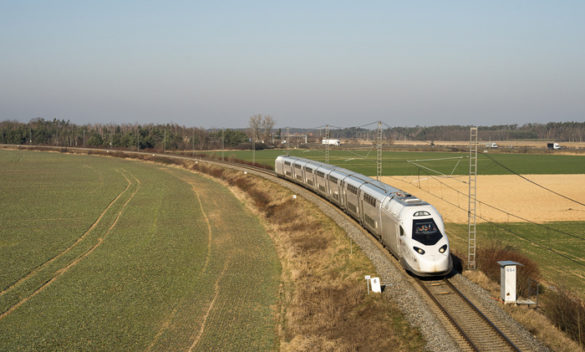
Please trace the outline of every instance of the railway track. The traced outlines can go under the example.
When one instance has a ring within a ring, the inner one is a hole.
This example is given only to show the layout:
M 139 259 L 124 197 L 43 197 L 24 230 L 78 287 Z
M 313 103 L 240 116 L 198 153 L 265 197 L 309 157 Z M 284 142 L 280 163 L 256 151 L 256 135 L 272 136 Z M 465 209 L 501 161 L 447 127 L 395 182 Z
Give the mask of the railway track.
M 522 351 L 522 349 L 518 346 L 484 314 L 454 285 L 448 279 L 434 280 L 416 279 L 417 283 L 434 303 L 438 309 L 459 335 L 458 339 L 462 348 L 472 351 Z

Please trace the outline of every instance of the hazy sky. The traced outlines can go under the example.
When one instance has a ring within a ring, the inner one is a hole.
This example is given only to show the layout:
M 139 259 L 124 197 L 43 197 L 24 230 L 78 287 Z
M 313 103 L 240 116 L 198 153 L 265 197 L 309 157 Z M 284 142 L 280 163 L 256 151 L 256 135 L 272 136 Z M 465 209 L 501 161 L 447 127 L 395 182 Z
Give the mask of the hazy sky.
M 278 127 L 314 127 L 327 124 L 349 127 L 380 120 L 391 126 L 454 124 L 498 124 L 559 121 L 585 121 L 585 0 L 393 1 L 55 1 L 0 0 L 0 120 L 28 121 L 36 117 L 65 119 L 77 123 L 176 123 L 188 126 L 217 127 L 246 127 L 250 115 L 258 113 L 273 115 Z

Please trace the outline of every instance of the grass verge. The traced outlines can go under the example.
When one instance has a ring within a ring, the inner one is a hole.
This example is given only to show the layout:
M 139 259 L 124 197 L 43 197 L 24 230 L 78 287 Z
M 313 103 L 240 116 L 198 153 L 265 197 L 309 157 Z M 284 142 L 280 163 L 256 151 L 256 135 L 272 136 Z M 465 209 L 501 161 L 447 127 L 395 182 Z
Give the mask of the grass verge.
M 366 294 L 362 275 L 375 273 L 373 266 L 362 252 L 352 248 L 343 231 L 331 220 L 318 211 L 312 204 L 301 198 L 293 199 L 291 192 L 271 182 L 239 172 L 207 165 L 203 163 L 192 164 L 191 168 L 220 178 L 232 187 L 243 202 L 247 203 L 263 220 L 276 245 L 283 268 L 281 292 L 280 325 L 280 346 L 282 351 L 305 351 L 320 350 L 325 351 L 386 350 L 421 350 L 425 345 L 419 332 L 409 326 L 396 306 L 380 296 Z

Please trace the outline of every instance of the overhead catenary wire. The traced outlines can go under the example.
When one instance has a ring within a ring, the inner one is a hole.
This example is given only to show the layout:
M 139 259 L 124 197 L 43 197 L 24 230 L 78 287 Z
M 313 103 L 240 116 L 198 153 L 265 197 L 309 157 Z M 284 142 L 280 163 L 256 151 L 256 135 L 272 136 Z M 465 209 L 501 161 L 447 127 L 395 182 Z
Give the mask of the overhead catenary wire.
M 558 196 L 580 205 L 585 207 L 585 203 L 579 201 L 571 198 L 567 196 L 553 190 L 534 181 L 520 174 L 508 167 L 499 162 L 493 158 L 493 157 L 486 153 L 481 153 L 484 155 L 493 162 L 499 166 L 519 177 L 530 183 L 531 183 L 541 188 Z
M 581 266 L 585 267 L 585 263 L 577 260 L 552 248 L 549 246 L 544 246 L 539 243 L 527 238 L 522 235 L 507 228 L 501 224 L 495 223 L 484 217 L 477 215 L 477 217 L 483 220 L 487 223 L 499 228 L 515 236 L 540 248 L 551 252 L 564 258 Z M 457 204 L 456 204 L 446 199 L 441 196 L 436 196 L 445 202 L 463 211 L 468 211 Z M 558 230 L 551 228 L 550 229 L 558 232 Z M 582 239 L 584 238 L 576 237 Z
M 475 200 L 482 205 L 486 206 L 493 209 L 501 212 L 507 215 L 542 228 L 565 235 L 581 240 L 585 240 L 585 238 L 579 236 L 571 233 L 556 229 L 545 224 L 541 224 L 528 219 L 518 215 L 516 215 L 507 211 L 477 199 Z M 446 183 L 439 180 L 433 174 L 428 176 L 434 179 L 441 184 L 454 191 L 462 195 L 466 196 L 468 195 L 460 191 Z
M 474 199 L 479 203 L 486 206 L 518 219 L 549 230 L 581 240 L 585 240 L 585 238 L 579 236 L 571 233 L 556 229 L 545 224 L 540 224 L 518 215 L 516 215 L 507 211 L 477 199 Z M 510 169 L 505 167 L 491 158 L 489 159 L 493 161 L 498 165 L 503 167 L 510 172 L 542 188 L 566 199 L 573 201 L 572 199 L 537 183 L 525 177 Z M 435 179 L 436 181 L 459 194 L 466 196 L 468 195 L 439 180 L 434 175 L 427 175 L 430 177 Z M 410 161 L 406 161 L 416 166 L 442 176 L 449 177 L 438 171 Z M 414 161 L 435 161 L 440 159 L 422 159 Z M 457 180 L 458 182 L 465 183 L 465 181 Z M 580 204 L 585 205 L 577 201 L 574 201 Z

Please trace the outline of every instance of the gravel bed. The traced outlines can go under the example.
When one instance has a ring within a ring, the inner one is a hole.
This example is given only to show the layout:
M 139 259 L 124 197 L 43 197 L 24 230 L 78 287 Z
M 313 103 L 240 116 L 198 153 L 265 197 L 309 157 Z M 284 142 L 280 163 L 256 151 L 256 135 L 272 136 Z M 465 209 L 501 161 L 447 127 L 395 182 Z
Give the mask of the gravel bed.
M 497 320 L 506 329 L 506 333 L 510 332 L 518 340 L 522 342 L 522 346 L 526 346 L 529 350 L 543 352 L 551 350 L 539 341 L 527 330 L 500 307 L 500 303 L 496 302 L 489 293 L 477 285 L 461 275 L 456 275 L 451 279 L 463 293 L 473 301 L 473 303 L 480 307 L 483 313 L 492 320 Z

